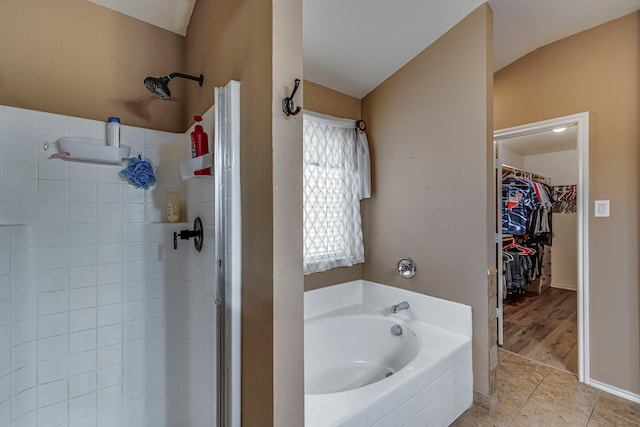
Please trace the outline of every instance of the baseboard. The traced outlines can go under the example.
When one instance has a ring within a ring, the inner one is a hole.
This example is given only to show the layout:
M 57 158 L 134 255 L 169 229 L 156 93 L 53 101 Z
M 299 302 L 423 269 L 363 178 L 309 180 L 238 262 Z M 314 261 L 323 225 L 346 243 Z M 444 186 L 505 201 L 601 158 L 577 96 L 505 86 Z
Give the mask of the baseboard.
M 595 380 L 589 380 L 591 381 L 587 384 L 593 387 L 606 392 L 628 400 L 636 403 L 640 403 L 640 395 L 600 382 Z
M 552 282 L 550 286 L 550 287 L 555 288 L 562 289 L 566 290 L 577 291 L 577 286 L 573 285 L 569 285 L 558 283 Z

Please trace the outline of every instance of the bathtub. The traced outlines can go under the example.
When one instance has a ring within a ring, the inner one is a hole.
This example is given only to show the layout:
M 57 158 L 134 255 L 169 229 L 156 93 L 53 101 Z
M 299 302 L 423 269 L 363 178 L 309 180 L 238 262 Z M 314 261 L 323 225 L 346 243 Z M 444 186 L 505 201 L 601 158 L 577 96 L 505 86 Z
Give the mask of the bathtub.
M 305 427 L 345 426 L 352 427 L 447 426 L 472 405 L 471 308 L 464 305 L 376 283 L 360 280 L 305 292 Z M 409 302 L 409 309 L 392 314 L 391 306 L 402 301 Z

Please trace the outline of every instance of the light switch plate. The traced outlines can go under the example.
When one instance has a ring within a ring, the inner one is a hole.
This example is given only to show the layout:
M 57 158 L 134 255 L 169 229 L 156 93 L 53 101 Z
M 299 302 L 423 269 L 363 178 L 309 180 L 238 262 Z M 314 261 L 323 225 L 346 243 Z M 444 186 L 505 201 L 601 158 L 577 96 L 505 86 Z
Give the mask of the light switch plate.
M 608 200 L 596 200 L 595 203 L 594 214 L 595 212 L 595 217 L 609 217 L 610 215 L 610 201 Z

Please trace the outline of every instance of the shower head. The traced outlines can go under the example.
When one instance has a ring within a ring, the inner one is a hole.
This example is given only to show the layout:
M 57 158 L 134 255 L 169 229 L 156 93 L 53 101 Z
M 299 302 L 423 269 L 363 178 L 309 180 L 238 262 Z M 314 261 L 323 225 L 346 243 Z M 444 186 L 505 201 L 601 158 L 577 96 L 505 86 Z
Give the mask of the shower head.
M 171 96 L 171 93 L 168 87 L 168 83 L 175 77 L 179 77 L 187 79 L 194 80 L 199 82 L 199 86 L 203 86 L 204 77 L 202 73 L 198 77 L 184 74 L 182 73 L 172 73 L 167 76 L 155 78 L 157 77 L 151 77 L 151 76 L 144 79 L 144 84 L 151 93 L 160 98 L 164 100 L 169 100 Z

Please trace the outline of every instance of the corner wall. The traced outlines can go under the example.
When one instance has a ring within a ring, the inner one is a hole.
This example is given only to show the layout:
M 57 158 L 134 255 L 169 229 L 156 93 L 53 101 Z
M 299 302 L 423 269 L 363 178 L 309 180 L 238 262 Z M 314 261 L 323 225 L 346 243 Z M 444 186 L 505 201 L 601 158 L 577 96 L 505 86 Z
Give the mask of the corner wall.
M 109 116 L 120 116 L 123 124 L 182 133 L 186 128 L 182 103 L 173 101 L 163 101 L 149 93 L 143 84 L 144 77 L 165 75 L 175 71 L 183 71 L 185 39 L 181 36 L 84 0 L 3 0 L 0 23 L 0 104 L 102 121 L 106 121 Z M 171 89 L 176 100 L 182 98 L 184 82 L 178 80 L 171 82 Z
M 474 390 L 489 395 L 488 269 L 493 259 L 492 245 L 489 237 L 493 229 L 494 219 L 489 212 L 493 192 L 490 185 L 491 170 L 492 112 L 491 104 L 492 78 L 490 67 L 492 60 L 492 10 L 485 4 L 478 8 L 363 99 L 362 108 L 363 118 L 367 121 L 373 168 L 373 197 L 363 203 L 365 228 L 365 256 L 367 260 L 363 267 L 363 279 L 387 284 L 470 305 L 473 311 L 473 354 Z M 397 278 L 397 261 L 406 256 L 413 258 L 417 265 L 417 275 L 409 280 Z
M 589 218 L 590 240 L 590 358 L 592 379 L 638 395 L 640 391 L 640 296 L 638 289 L 639 242 L 638 237 L 639 220 L 638 203 L 640 198 L 639 167 L 640 160 L 638 118 L 640 114 L 640 86 L 638 80 L 640 73 L 640 12 L 636 12 L 538 49 L 495 74 L 495 128 L 499 129 L 586 111 L 590 112 L 590 164 L 589 189 L 591 210 L 594 200 L 611 200 L 611 218 L 594 218 L 592 211 Z

